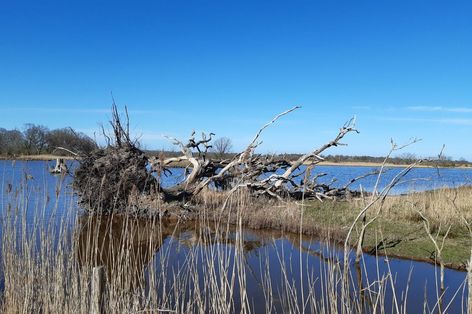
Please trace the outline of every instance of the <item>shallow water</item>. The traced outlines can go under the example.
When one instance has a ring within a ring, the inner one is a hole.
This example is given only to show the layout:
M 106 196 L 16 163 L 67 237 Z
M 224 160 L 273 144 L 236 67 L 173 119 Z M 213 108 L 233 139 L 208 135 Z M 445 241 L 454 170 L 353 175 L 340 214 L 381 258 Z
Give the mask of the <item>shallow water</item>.
M 329 247 L 316 239 L 273 231 L 237 230 L 233 228 L 222 236 L 210 226 L 202 227 L 194 223 L 176 226 L 170 223 L 163 229 L 145 229 L 144 241 L 150 237 L 161 239 L 149 251 L 141 248 L 137 249 L 139 262 L 136 276 L 145 276 L 151 268 L 158 272 L 162 271 L 162 260 L 166 259 L 165 272 L 170 274 L 182 271 L 191 256 L 205 261 L 216 256 L 208 255 L 210 251 L 229 257 L 229 264 L 234 264 L 234 258 L 239 255 L 243 257 L 247 294 L 252 308 L 258 312 L 265 310 L 265 296 L 263 287 L 270 283 L 274 292 L 274 309 L 281 310 L 286 308 L 287 291 L 298 296 L 305 295 L 304 300 L 315 290 L 319 298 L 323 298 L 323 273 L 336 260 L 342 261 L 340 249 L 333 246 Z M 30 225 L 44 223 L 36 219 L 39 211 L 45 223 L 53 221 L 60 223 L 65 215 L 69 217 L 67 221 L 72 232 L 85 232 L 81 223 L 75 226 L 76 216 L 80 209 L 77 205 L 77 198 L 70 186 L 72 181 L 70 176 L 63 177 L 50 175 L 46 169 L 53 166 L 53 162 L 34 161 L 0 161 L 0 185 L 2 192 L 0 216 L 26 211 L 26 223 Z M 377 258 L 369 255 L 364 255 L 361 271 L 351 266 L 352 285 L 356 287 L 360 286 L 364 288 L 390 270 L 395 276 L 395 288 L 403 292 L 408 284 L 407 311 L 414 313 L 423 311 L 425 295 L 430 310 L 434 307 L 436 298 L 437 268 L 430 264 L 396 259 Z M 424 190 L 446 186 L 452 187 L 471 183 L 472 169 L 438 169 L 424 168 L 415 169 L 405 178 L 406 182 L 398 186 L 394 192 L 401 193 L 412 190 Z M 448 310 L 452 313 L 461 312 L 463 304 L 461 288 L 465 279 L 465 273 L 446 269 L 446 288 L 444 301 L 447 305 L 455 293 L 459 291 Z M 352 178 L 370 171 L 372 167 L 319 166 L 314 171 L 330 173 L 321 179 L 329 182 L 333 176 L 339 179 L 336 184 L 343 185 Z M 183 174 L 183 169 L 173 169 L 175 174 L 162 180 L 167 185 L 175 184 Z M 359 188 L 360 183 L 365 190 L 371 190 L 375 184 L 375 177 L 369 177 L 357 183 L 353 188 Z M 380 189 L 401 169 L 395 168 L 383 175 Z M 108 233 L 122 229 L 121 222 L 107 221 L 103 223 L 116 228 L 106 228 Z M 147 277 L 148 287 L 164 290 L 162 282 L 154 282 Z M 205 263 L 195 264 L 200 266 L 196 271 L 200 274 L 200 278 L 205 278 Z M 385 308 L 392 309 L 392 299 L 387 297 Z M 104 256 L 99 262 L 106 265 L 108 257 Z M 238 312 L 240 304 L 236 303 L 233 309 Z M 119 234 L 113 234 L 111 238 L 121 239 Z M 199 284 L 204 287 L 206 282 L 202 279 Z M 240 245 L 236 245 L 236 239 L 241 239 Z M 293 287 L 288 287 L 287 282 L 293 283 Z M 0 239 L 4 229 L 0 228 Z M 110 234 L 101 238 L 110 238 Z M 239 293 L 236 288 L 236 300 Z M 363 280 L 356 280 L 360 276 Z
M 197 284 L 202 292 L 208 283 L 215 281 L 215 277 L 208 273 L 209 269 L 219 274 L 217 278 L 233 279 L 232 269 L 238 260 L 243 267 L 244 285 L 252 311 L 257 313 L 265 311 L 267 287 L 270 285 L 274 294 L 272 311 L 283 312 L 287 310 L 286 302 L 296 300 L 299 308 L 303 307 L 302 300 L 309 300 L 311 294 L 315 294 L 317 300 L 324 299 L 328 303 L 328 296 L 322 294 L 326 288 L 326 278 L 342 266 L 342 250 L 334 244 L 329 245 L 306 236 L 267 230 L 238 229 L 234 226 L 218 229 L 214 224 L 193 222 L 177 224 L 170 222 L 162 222 L 156 226 L 142 221 L 125 219 L 115 216 L 112 220 L 92 221 L 85 219 L 80 223 L 81 241 L 79 256 L 86 256 L 87 236 L 91 230 L 84 226 L 92 226 L 94 235 L 99 229 L 101 241 L 97 244 L 105 253 L 94 261 L 95 265 L 105 265 L 107 269 L 112 269 L 115 258 L 111 252 L 118 252 L 123 243 L 119 240 L 125 229 L 130 228 L 134 230 L 130 257 L 135 268 L 135 282 L 146 282 L 147 289 L 157 289 L 157 293 L 172 298 L 172 287 L 176 281 L 172 274 L 198 274 L 198 283 L 192 282 L 188 283 L 194 290 Z M 360 294 L 358 288 L 365 289 L 371 285 L 371 290 L 376 290 L 375 282 L 390 273 L 394 275 L 395 289 L 400 306 L 404 302 L 407 285 L 406 310 L 410 313 L 421 313 L 426 305 L 431 310 L 436 306 L 438 269 L 430 264 L 397 259 L 388 259 L 365 254 L 359 267 L 355 267 L 351 253 L 350 280 L 352 297 L 357 298 L 364 303 L 366 313 L 370 312 L 368 293 Z M 448 269 L 444 272 L 446 289 L 443 300 L 443 309 L 447 307 L 449 313 L 460 313 L 464 302 L 462 298 L 465 273 Z M 385 305 L 386 313 L 394 306 L 390 283 L 386 281 Z M 240 283 L 237 279 L 234 285 L 234 304 L 232 310 L 240 312 Z M 159 278 L 153 282 L 149 275 L 150 268 L 157 273 L 166 272 L 166 279 Z M 210 267 L 209 258 L 218 264 Z M 149 239 L 153 239 L 153 245 L 149 245 Z M 225 267 L 219 266 L 223 259 Z M 220 273 L 226 271 L 225 276 Z M 88 250 L 94 250 L 93 246 Z

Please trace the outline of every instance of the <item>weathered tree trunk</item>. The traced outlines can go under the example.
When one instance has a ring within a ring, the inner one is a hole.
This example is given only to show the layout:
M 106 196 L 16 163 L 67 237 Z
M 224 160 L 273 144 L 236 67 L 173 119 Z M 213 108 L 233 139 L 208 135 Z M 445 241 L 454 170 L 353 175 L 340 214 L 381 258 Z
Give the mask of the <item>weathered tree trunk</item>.
M 68 168 L 63 158 L 57 158 L 56 161 L 55 167 L 49 170 L 51 172 L 49 173 L 58 174 L 64 174 L 68 173 Z

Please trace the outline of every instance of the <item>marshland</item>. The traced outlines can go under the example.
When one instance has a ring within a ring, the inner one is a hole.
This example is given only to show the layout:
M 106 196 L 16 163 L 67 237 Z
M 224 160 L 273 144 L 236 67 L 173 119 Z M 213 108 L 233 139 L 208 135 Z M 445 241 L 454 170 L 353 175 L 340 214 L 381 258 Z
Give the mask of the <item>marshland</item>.
M 0 280 L 2 310 L 6 312 L 172 312 L 319 312 L 323 313 L 408 312 L 443 313 L 467 312 L 470 305 L 471 212 L 470 201 L 472 190 L 469 179 L 472 170 L 464 168 L 419 167 L 423 161 L 419 159 L 404 167 L 387 167 L 390 156 L 406 146 L 392 143 L 391 150 L 377 167 L 342 166 L 322 165 L 324 150 L 334 149 L 346 134 L 357 132 L 354 120 L 348 121 L 328 143 L 294 160 L 255 153 L 265 130 L 299 107 L 284 111 L 262 126 L 244 151 L 221 159 L 210 153 L 213 137 L 202 134 L 199 140 L 193 131 L 187 143 L 175 138 L 169 139 L 182 151 L 176 156 L 148 155 L 130 135 L 127 109 L 121 112 L 113 105 L 107 144 L 87 152 L 73 146 L 57 148 L 71 158 L 65 161 L 67 172 L 51 174 L 55 161 L 1 161 L 2 181 L 1 275 Z M 415 139 L 405 145 L 415 145 Z
M 472 152 L 468 135 L 472 133 L 472 41 L 472 1 L 259 1 L 109 1 L 23 1 L 3 1 L 0 7 L 0 299 L 0 313 L 456 313 L 472 313 Z

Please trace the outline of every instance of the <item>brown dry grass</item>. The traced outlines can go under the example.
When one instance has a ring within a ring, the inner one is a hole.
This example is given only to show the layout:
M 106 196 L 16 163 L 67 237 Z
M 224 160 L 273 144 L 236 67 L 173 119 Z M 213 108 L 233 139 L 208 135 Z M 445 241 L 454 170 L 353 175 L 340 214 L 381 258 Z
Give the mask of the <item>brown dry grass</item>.
M 451 224 L 458 226 L 462 225 L 462 220 L 461 215 L 470 220 L 472 217 L 472 187 L 465 186 L 457 188 L 446 188 L 423 192 L 413 193 L 405 195 L 388 197 L 383 205 L 385 214 L 388 217 L 416 222 L 421 221 L 421 216 L 415 211 L 420 210 L 433 224 L 445 226 Z

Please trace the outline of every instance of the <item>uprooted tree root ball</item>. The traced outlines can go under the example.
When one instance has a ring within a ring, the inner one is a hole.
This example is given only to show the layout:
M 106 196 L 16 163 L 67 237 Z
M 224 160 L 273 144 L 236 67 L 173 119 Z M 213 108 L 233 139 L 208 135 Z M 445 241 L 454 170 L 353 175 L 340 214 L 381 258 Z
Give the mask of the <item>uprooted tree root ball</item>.
M 129 120 L 127 115 L 126 126 L 122 124 L 116 107 L 113 103 L 111 125 L 114 133 L 110 136 L 103 132 L 108 141 L 108 146 L 83 157 L 75 173 L 74 186 L 78 191 L 82 202 L 89 211 L 102 213 L 125 212 L 134 207 L 133 211 L 162 211 L 162 208 L 151 208 L 157 204 L 187 208 L 192 204 L 198 204 L 203 191 L 211 190 L 221 195 L 221 206 L 225 207 L 232 194 L 241 189 L 245 189 L 252 198 L 266 198 L 278 200 L 322 199 L 336 199 L 348 197 L 355 193 L 348 189 L 351 184 L 364 176 L 353 179 L 343 186 L 333 187 L 332 184 L 321 183 L 317 180 L 325 174 L 312 175 L 312 168 L 324 159 L 320 155 L 330 147 L 338 146 L 345 135 L 351 132 L 357 132 L 352 119 L 342 127 L 335 138 L 326 144 L 294 160 L 279 159 L 269 156 L 255 155 L 255 150 L 261 144 L 260 137 L 262 132 L 281 117 L 301 107 L 296 107 L 279 114 L 261 128 L 246 148 L 230 160 L 216 160 L 208 153 L 211 148 L 213 134 L 202 133 L 198 140 L 193 132 L 186 143 L 174 138 L 168 137 L 181 151 L 181 156 L 171 158 L 159 157 L 148 157 L 129 137 Z M 169 168 L 182 163 L 188 164 L 183 181 L 169 188 L 162 188 L 159 182 L 161 175 L 170 172 Z
M 74 187 L 80 191 L 80 198 L 82 203 L 89 209 L 93 211 L 97 210 L 103 213 L 125 209 L 130 203 L 130 199 L 137 194 L 148 194 L 157 188 L 157 181 L 153 175 L 147 170 L 146 166 L 148 162 L 147 158 L 142 151 L 132 146 L 125 145 L 121 147 L 112 147 L 105 149 L 96 151 L 82 160 L 80 165 L 75 174 Z

